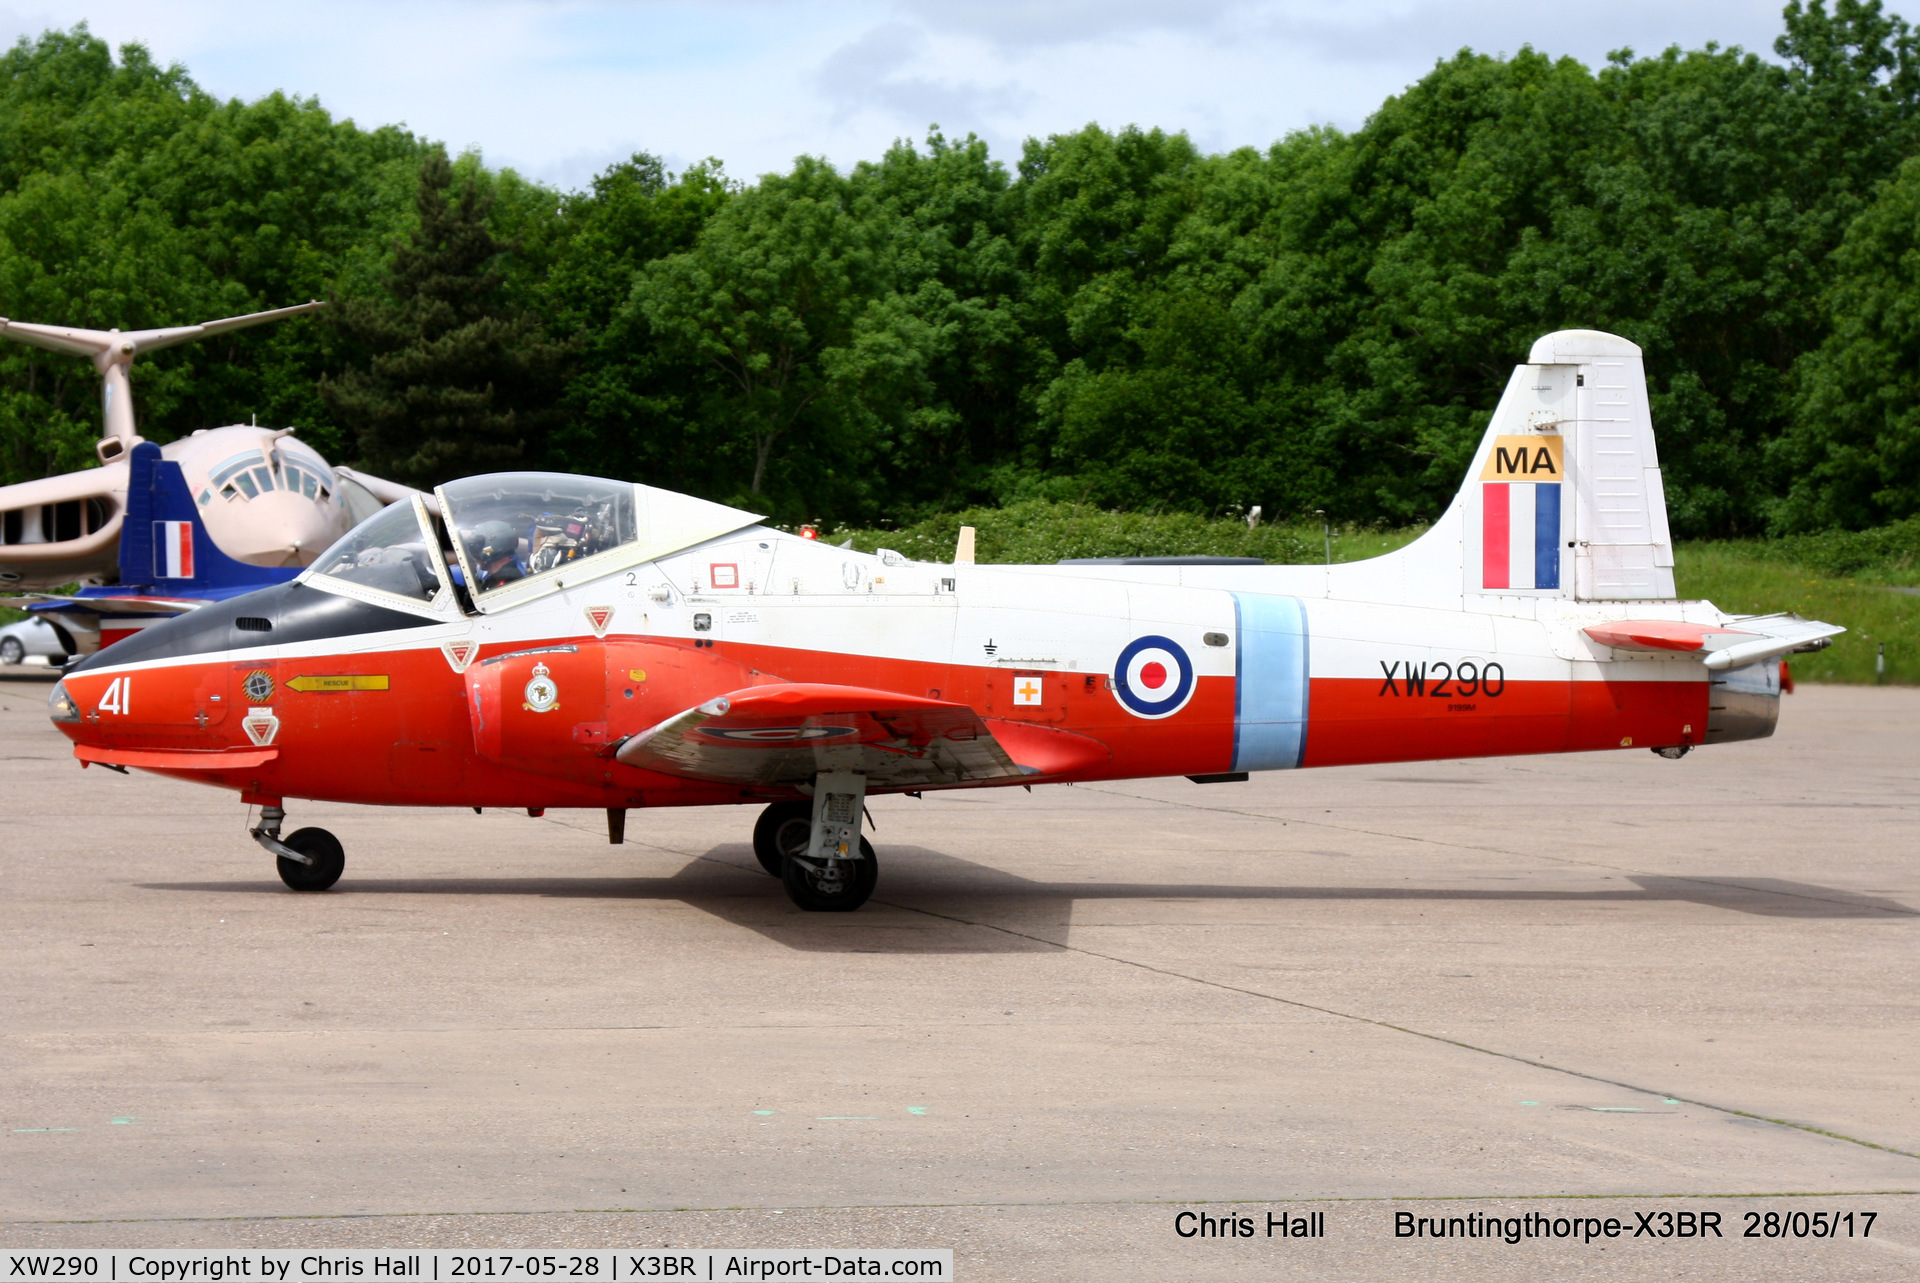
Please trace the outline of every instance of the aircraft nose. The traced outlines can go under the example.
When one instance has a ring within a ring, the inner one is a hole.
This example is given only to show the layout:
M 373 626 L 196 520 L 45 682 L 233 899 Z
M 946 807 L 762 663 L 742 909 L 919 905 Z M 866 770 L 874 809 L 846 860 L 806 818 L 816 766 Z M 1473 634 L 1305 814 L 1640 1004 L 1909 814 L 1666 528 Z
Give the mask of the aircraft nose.
M 55 684 L 48 697 L 50 719 L 56 723 L 79 723 L 81 719 L 80 709 L 67 690 L 66 681 L 63 679 Z
M 261 495 L 249 503 L 249 520 L 239 529 L 222 534 L 221 543 L 230 556 L 253 565 L 272 567 L 303 567 L 310 564 L 345 532 L 339 517 L 297 493 L 280 491 Z

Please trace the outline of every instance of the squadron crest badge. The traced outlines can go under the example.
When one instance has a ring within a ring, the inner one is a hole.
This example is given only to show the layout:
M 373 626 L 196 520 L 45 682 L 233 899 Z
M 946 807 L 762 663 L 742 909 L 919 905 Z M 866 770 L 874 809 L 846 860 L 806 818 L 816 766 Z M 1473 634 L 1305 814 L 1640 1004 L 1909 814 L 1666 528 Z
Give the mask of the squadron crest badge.
M 544 663 L 536 663 L 529 681 L 524 689 L 524 709 L 538 713 L 552 711 L 558 707 L 558 688 L 551 676 L 550 671 Z

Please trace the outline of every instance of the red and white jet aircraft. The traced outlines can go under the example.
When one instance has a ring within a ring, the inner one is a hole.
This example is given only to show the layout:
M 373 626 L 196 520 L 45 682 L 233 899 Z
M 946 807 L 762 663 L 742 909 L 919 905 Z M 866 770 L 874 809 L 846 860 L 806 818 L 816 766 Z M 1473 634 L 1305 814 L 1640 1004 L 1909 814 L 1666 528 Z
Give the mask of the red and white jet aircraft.
M 759 526 L 755 515 L 639 484 L 528 472 L 468 478 L 394 504 L 350 533 L 295 580 L 155 625 L 80 664 L 52 692 L 52 716 L 82 762 L 141 769 L 232 789 L 264 811 L 254 834 L 291 888 L 325 890 L 342 874 L 342 846 L 322 829 L 280 833 L 287 797 L 375 804 L 604 808 L 616 843 L 631 807 L 761 803 L 754 850 L 802 909 L 856 909 L 874 889 L 878 863 L 860 828 L 865 794 L 1173 775 L 1226 782 L 1256 771 L 1375 762 L 1639 747 L 1677 758 L 1696 746 L 1768 736 L 1776 723 L 1783 654 L 1821 647 L 1841 628 L 1788 615 L 1730 617 L 1707 602 L 1674 600 L 1673 561 L 1639 348 L 1610 334 L 1568 330 L 1543 337 L 1512 377 L 1456 500 L 1425 535 L 1396 553 L 1351 564 L 1265 566 L 1193 559 L 1026 566 L 940 565 L 843 550 Z

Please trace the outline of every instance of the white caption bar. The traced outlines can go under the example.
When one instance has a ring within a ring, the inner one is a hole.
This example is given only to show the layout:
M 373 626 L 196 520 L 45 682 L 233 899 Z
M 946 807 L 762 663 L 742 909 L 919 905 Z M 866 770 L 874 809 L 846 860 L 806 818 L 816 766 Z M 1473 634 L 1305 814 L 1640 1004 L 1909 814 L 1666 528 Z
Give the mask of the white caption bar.
M 7 1251 L 0 1283 L 197 1283 L 489 1283 L 640 1283 L 650 1280 L 721 1283 L 736 1281 L 883 1279 L 952 1280 L 953 1249 L 648 1249 L 506 1252 L 334 1250 L 141 1250 Z

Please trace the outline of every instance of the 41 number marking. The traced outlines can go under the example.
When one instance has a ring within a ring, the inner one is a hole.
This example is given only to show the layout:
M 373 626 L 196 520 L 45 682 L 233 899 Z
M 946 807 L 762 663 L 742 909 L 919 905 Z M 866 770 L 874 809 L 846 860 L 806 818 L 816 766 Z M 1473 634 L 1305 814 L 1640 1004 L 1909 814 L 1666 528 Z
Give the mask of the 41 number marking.
M 98 706 L 99 711 L 123 716 L 130 715 L 131 691 L 131 677 L 114 678 L 102 696 Z

